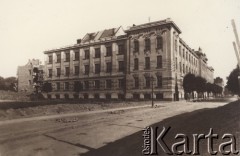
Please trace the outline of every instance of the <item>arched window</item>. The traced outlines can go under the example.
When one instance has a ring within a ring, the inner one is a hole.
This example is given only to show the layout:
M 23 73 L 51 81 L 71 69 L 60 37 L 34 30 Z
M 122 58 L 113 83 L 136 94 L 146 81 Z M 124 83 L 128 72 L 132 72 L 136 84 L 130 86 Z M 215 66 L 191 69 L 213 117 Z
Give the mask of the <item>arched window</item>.
M 157 49 L 162 49 L 163 47 L 163 38 L 160 36 L 158 36 L 156 40 L 157 40 Z

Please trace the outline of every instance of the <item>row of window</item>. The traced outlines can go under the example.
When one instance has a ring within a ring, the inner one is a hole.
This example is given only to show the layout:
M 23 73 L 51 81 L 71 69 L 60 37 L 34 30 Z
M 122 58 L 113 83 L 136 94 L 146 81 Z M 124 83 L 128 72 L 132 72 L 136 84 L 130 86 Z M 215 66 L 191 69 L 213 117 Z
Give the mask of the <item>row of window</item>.
M 125 61 L 119 61 L 118 64 L 118 71 L 120 72 L 124 72 L 125 67 L 124 62 Z M 112 62 L 107 62 L 106 65 L 106 73 L 111 73 L 112 71 Z M 97 74 L 99 74 L 101 70 L 101 65 L 99 64 L 95 64 L 95 69 L 94 73 Z M 84 65 L 84 75 L 88 75 L 90 72 L 90 66 L 88 65 Z M 74 73 L 75 75 L 79 75 L 79 66 L 74 66 Z M 65 76 L 69 76 L 70 74 L 70 69 L 69 67 L 65 67 Z M 61 69 L 60 68 L 56 68 L 58 78 L 59 76 L 60 78 L 61 73 Z M 52 77 L 53 73 L 52 69 L 48 69 L 49 78 L 50 77 Z
M 75 81 L 74 84 L 74 91 L 79 91 L 91 89 L 90 88 L 90 81 Z M 108 80 L 103 81 L 104 83 L 103 85 L 105 89 L 111 89 L 113 87 L 112 82 L 112 80 L 110 79 L 106 79 Z M 91 81 L 93 82 L 93 86 L 91 88 L 94 89 L 98 89 L 102 88 L 100 86 L 100 80 L 93 80 L 95 81 Z M 123 89 L 125 87 L 125 83 L 124 79 L 118 79 L 118 88 Z M 70 83 L 68 82 L 64 82 L 64 90 L 69 90 L 70 88 Z M 56 84 L 56 90 L 60 91 L 61 89 L 61 84 L 62 83 L 58 82 Z
M 150 69 L 151 68 L 150 61 L 151 63 L 150 58 L 151 57 L 145 57 L 145 69 Z M 160 55 L 161 56 L 157 56 L 157 68 L 162 68 L 163 64 L 162 60 L 162 56 Z M 140 59 L 136 58 L 134 60 L 134 70 L 138 70 L 139 68 L 139 60 Z
M 163 38 L 161 36 L 157 36 L 156 39 L 156 46 L 157 44 L 156 48 L 158 49 L 162 49 L 163 47 Z M 146 38 L 144 42 L 145 43 L 144 46 L 144 51 L 150 51 L 151 49 L 151 40 L 150 38 Z M 139 52 L 139 42 L 138 40 L 134 40 L 134 52 Z
M 152 86 L 150 85 L 154 85 L 154 81 L 155 81 L 152 77 L 148 76 L 146 77 L 145 78 L 145 86 L 146 88 L 150 88 Z M 157 80 L 156 78 L 157 82 L 156 87 L 161 88 L 162 88 L 163 84 L 163 80 L 162 76 L 157 76 Z M 134 84 L 135 88 L 139 88 L 139 77 L 134 77 Z
M 187 65 L 185 66 L 185 64 L 182 64 L 181 62 L 179 62 L 179 71 L 180 71 L 180 73 L 186 74 L 185 73 L 195 73 L 196 74 L 196 71 L 193 70 L 194 70 L 189 67 Z M 176 69 L 178 69 L 177 63 L 176 63 Z M 176 61 L 177 62 L 177 61 Z
M 190 53 L 191 52 L 185 51 L 186 50 L 181 48 L 183 47 L 179 46 L 179 56 L 183 56 L 181 57 L 183 58 L 187 61 L 196 66 L 197 66 L 197 59 L 193 57 Z
M 125 46 L 124 44 L 120 44 L 119 46 L 118 44 L 118 54 L 120 55 L 124 54 Z M 112 56 L 112 46 L 107 46 L 106 49 L 106 56 Z M 101 56 L 101 52 L 100 48 L 95 48 L 95 58 L 100 58 Z M 90 53 L 89 49 L 85 49 L 84 52 L 84 59 L 89 59 L 90 57 Z M 75 50 L 74 53 L 74 60 L 77 61 L 80 59 L 79 50 Z M 65 52 L 65 62 L 69 62 L 70 60 L 70 52 Z M 61 61 L 61 53 L 58 53 L 57 56 L 57 63 L 60 63 Z M 53 62 L 53 56 L 51 55 L 48 56 L 49 62 L 49 64 L 52 64 Z

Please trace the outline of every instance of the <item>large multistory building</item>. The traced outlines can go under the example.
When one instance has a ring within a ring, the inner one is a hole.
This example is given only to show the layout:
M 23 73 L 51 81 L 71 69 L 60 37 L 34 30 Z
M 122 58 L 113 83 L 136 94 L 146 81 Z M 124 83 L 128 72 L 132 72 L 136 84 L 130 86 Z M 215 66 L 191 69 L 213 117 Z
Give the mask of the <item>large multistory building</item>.
M 185 74 L 190 73 L 204 77 L 208 82 L 213 82 L 213 69 L 207 65 L 207 58 L 200 48 L 196 51 L 190 48 L 179 36 L 181 31 L 175 23 L 169 19 L 139 25 L 135 25 L 124 31 L 121 27 L 109 29 L 92 33 L 87 33 L 82 39 L 78 39 L 76 44 L 69 46 L 45 51 L 46 58 L 45 61 L 45 72 L 47 75 L 46 80 L 52 84 L 53 89 L 52 93 L 48 93 L 48 98 L 80 98 L 89 99 L 93 98 L 98 99 L 150 99 L 150 98 L 159 99 L 172 100 L 177 97 L 183 98 L 184 94 L 182 84 L 183 78 Z

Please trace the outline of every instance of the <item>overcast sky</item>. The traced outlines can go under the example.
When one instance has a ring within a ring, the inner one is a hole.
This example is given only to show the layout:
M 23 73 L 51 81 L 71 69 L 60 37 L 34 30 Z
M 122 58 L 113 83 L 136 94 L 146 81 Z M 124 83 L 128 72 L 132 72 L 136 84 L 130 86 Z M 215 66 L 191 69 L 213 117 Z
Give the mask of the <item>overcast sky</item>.
M 165 19 L 169 17 L 177 24 L 182 31 L 181 37 L 191 48 L 196 49 L 200 46 L 207 55 L 209 60 L 208 64 L 215 69 L 214 77 L 220 76 L 225 79 L 231 70 L 236 66 L 237 62 L 232 44 L 235 39 L 231 24 L 231 19 L 235 19 L 238 31 L 240 31 L 240 0 L 94 0 L 4 0 L 0 0 L 0 76 L 7 77 L 12 76 L 16 76 L 17 66 L 26 64 L 29 59 L 34 58 L 43 60 L 44 57 L 43 52 L 45 50 L 59 47 L 74 44 L 78 38 L 82 38 L 86 33 L 121 26 L 125 29 L 133 24 L 140 24 L 148 22 L 149 16 L 151 21 L 155 21 Z

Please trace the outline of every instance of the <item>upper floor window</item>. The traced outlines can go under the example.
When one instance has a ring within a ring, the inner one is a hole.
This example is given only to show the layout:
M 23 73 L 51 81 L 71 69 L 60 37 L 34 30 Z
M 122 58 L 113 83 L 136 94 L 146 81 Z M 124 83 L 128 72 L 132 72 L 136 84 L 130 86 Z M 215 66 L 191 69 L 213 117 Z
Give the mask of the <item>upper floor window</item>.
M 84 81 L 84 87 L 87 91 L 89 88 L 89 81 Z
M 107 62 L 106 65 L 106 72 L 109 73 L 112 71 L 112 63 L 111 62 Z
M 101 55 L 100 48 L 95 48 L 95 58 L 100 58 Z
M 150 57 L 145 57 L 145 69 L 150 69 Z
M 106 49 L 106 56 L 112 56 L 112 46 L 107 46 Z
M 69 76 L 70 72 L 69 67 L 65 67 L 65 75 L 68 76 Z
M 49 61 L 47 62 L 50 64 L 52 64 L 53 60 L 53 56 L 51 55 L 49 55 L 48 58 Z
M 69 90 L 69 82 L 65 82 L 64 87 L 65 85 L 65 90 Z
M 185 49 L 183 49 L 183 55 L 182 53 L 184 59 L 185 57 Z
M 80 57 L 79 52 L 80 51 L 75 51 L 75 61 L 78 61 L 79 59 L 79 55 Z
M 85 65 L 84 68 L 85 66 L 85 75 L 88 75 L 89 73 L 89 65 Z
M 157 39 L 157 49 L 162 49 L 163 47 L 163 38 L 160 36 L 158 36 Z
M 182 71 L 182 67 L 181 62 L 179 62 L 179 66 L 180 74 Z
M 146 83 L 146 87 L 149 88 L 150 88 L 151 84 L 151 77 L 147 76 L 146 78 L 145 76 Z
M 90 57 L 90 52 L 87 48 L 87 50 L 84 50 L 85 54 L 85 59 L 89 59 Z
M 184 74 L 185 72 L 185 66 L 184 63 L 182 68 L 184 68 L 182 70 Z
M 138 70 L 139 66 L 138 58 L 135 58 L 134 61 L 134 70 Z
M 61 69 L 59 68 L 57 68 L 57 77 L 60 77 L 61 73 Z
M 110 89 L 112 86 L 112 81 L 110 80 L 106 80 L 106 88 Z
M 124 52 L 125 48 L 123 47 L 125 47 L 124 44 L 119 44 L 118 47 L 118 54 L 124 54 Z
M 162 56 L 160 55 L 161 56 L 157 56 L 157 68 L 162 68 Z
M 150 38 L 146 38 L 148 39 L 145 39 L 145 50 L 151 50 L 151 43 Z
M 135 84 L 135 88 L 138 88 L 139 86 L 139 78 L 138 77 L 134 77 Z
M 176 70 L 178 69 L 178 61 L 176 56 L 175 60 Z
M 138 40 L 134 40 L 134 52 L 138 52 L 139 50 L 139 41 Z
M 162 80 L 162 76 L 158 76 L 157 79 L 157 87 L 162 87 L 162 83 L 163 85 Z
M 95 80 L 94 83 L 95 88 L 98 89 L 100 88 L 100 80 Z
M 65 55 L 66 56 L 65 61 L 68 62 L 70 61 L 70 53 L 68 52 L 66 52 Z
M 95 64 L 95 74 L 99 74 L 100 72 L 100 64 Z
M 79 75 L 79 66 L 75 66 L 74 68 L 75 72 L 75 75 Z
M 125 84 L 125 83 L 124 79 L 119 79 L 118 82 L 119 88 L 124 88 Z
M 57 54 L 57 63 L 60 63 L 61 61 L 61 54 Z
M 58 82 L 56 84 L 58 92 L 60 89 L 60 82 Z
M 52 69 L 49 69 L 48 72 L 49 77 L 51 78 L 52 76 Z
M 175 49 L 177 52 L 178 42 L 177 44 L 177 39 L 175 39 Z
M 124 70 L 124 61 L 120 61 L 118 62 L 119 68 L 119 72 L 123 72 Z

